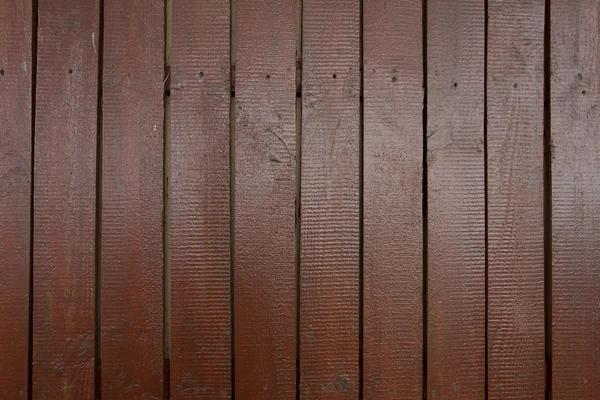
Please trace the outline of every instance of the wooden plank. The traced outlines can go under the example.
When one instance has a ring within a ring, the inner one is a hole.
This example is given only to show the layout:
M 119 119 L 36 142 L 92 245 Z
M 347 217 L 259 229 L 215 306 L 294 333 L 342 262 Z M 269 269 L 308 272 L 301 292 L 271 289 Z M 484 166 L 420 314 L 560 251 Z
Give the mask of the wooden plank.
M 235 279 L 235 392 L 237 398 L 294 399 L 296 391 L 296 321 L 295 220 L 296 144 L 295 119 L 296 89 L 295 85 L 296 39 L 296 3 L 292 1 L 262 0 L 258 1 L 238 0 L 236 12 L 236 121 L 235 144 Z
M 429 3 L 427 15 L 427 162 L 428 196 L 428 329 L 427 366 L 427 397 L 449 399 L 483 399 L 485 395 L 485 215 L 484 148 L 484 30 L 485 18 L 484 2 L 477 0 L 449 0 Z
M 94 399 L 95 347 L 95 252 L 97 107 L 99 28 L 99 1 L 60 0 L 51 2 L 40 2 L 38 10 L 37 94 L 36 99 L 33 262 L 34 280 L 33 339 L 33 398 L 63 398 Z
M 170 188 L 171 216 L 171 399 L 224 399 L 231 397 L 230 241 L 230 174 L 229 170 L 230 54 L 230 12 L 228 0 L 212 0 L 206 1 L 186 0 L 173 2 L 173 44 L 171 56 L 171 136 L 170 144 L 171 162 Z
M 536 0 L 510 0 L 489 3 L 488 14 L 487 120 L 488 182 L 488 399 L 545 399 L 544 268 L 544 8 L 544 3 Z
M 32 11 L 31 2 L 16 2 L 12 0 L 0 0 L 0 88 L 2 99 L 0 106 L 0 273 L 2 277 L 0 281 L 0 313 L 2 320 L 0 329 L 0 397 L 7 400 L 28 398 L 28 376 L 30 253 L 31 152 L 32 88 Z
M 303 4 L 303 51 L 301 221 L 300 393 L 302 399 L 322 399 L 359 398 L 359 244 L 360 121 L 360 2 L 356 0 L 305 0 Z
M 552 0 L 551 5 L 551 123 L 552 157 L 552 323 L 552 390 L 554 399 L 600 399 L 600 382 L 598 352 L 600 345 L 599 299 L 600 295 L 600 193 L 600 110 L 598 104 L 600 97 L 600 66 L 597 61 L 600 54 L 600 19 L 600 0 L 580 0 L 576 1 Z
M 102 392 L 103 398 L 120 399 L 157 399 L 163 397 L 163 159 L 164 0 L 133 0 L 127 1 L 105 0 L 103 95 L 103 144 L 101 246 L 101 330 Z
M 364 2 L 364 284 L 364 346 L 364 398 L 372 399 L 418 398 L 422 396 L 423 372 L 423 239 L 422 216 L 423 144 L 423 93 L 422 3 L 413 1 L 381 2 L 374 0 Z

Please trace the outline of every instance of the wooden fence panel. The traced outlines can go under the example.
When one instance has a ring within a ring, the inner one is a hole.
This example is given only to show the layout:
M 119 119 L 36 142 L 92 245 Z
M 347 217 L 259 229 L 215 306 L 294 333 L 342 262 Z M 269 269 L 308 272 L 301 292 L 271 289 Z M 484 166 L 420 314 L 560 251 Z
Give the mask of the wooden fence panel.
M 0 327 L 0 399 L 28 399 L 28 375 L 30 268 L 30 226 L 32 118 L 32 8 L 31 2 L 16 2 L 12 0 L 0 0 L 0 92 L 2 96 L 0 103 L 0 272 L 0 313 L 2 320 Z
M 235 391 L 238 398 L 294 399 L 296 388 L 296 304 L 295 233 L 296 139 L 295 122 L 296 86 L 296 3 L 292 1 L 283 2 L 270 0 L 238 0 L 236 14 L 236 77 L 235 188 L 235 306 Z
M 164 0 L 105 0 L 104 20 L 103 121 L 102 215 L 101 220 L 101 325 L 102 397 L 112 399 L 136 399 L 163 398 L 163 132 L 164 50 Z
M 422 3 L 413 1 L 383 2 L 368 0 L 364 3 L 364 263 L 364 357 L 364 399 L 416 399 L 422 397 L 423 371 L 423 229 L 422 222 L 423 138 L 423 84 Z
M 99 1 L 60 0 L 39 3 L 38 14 L 39 18 L 37 60 L 38 67 L 35 136 L 34 218 L 33 265 L 34 281 L 33 338 L 33 399 L 62 398 L 94 399 L 95 347 L 95 262 L 96 178 L 99 23 Z
M 600 39 L 598 35 L 600 31 L 600 0 L 580 0 L 576 1 L 552 0 L 551 5 L 551 83 L 552 227 L 552 379 L 553 399 L 600 399 L 600 376 L 598 372 L 598 349 L 600 345 L 600 320 L 598 311 L 600 294 L 600 158 L 600 110 L 597 105 L 600 100 Z
M 170 180 L 171 318 L 171 399 L 225 399 L 231 396 L 231 325 L 230 302 L 230 174 L 229 168 L 230 122 L 230 14 L 229 1 L 219 0 L 203 1 L 173 1 L 173 44 L 171 58 L 171 134 L 170 138 L 171 168 Z
M 427 398 L 479 400 L 485 397 L 485 210 L 484 153 L 484 51 L 485 15 L 484 2 L 476 0 L 429 1 L 427 13 L 427 164 L 428 194 L 428 313 Z
M 544 399 L 545 375 L 544 278 L 544 42 L 544 3 L 536 0 L 511 0 L 489 3 L 487 90 L 488 204 L 488 399 Z
M 359 296 L 360 186 L 360 2 L 355 0 L 305 0 L 303 4 L 302 159 L 301 198 L 300 388 L 301 399 L 357 399 L 359 392 Z

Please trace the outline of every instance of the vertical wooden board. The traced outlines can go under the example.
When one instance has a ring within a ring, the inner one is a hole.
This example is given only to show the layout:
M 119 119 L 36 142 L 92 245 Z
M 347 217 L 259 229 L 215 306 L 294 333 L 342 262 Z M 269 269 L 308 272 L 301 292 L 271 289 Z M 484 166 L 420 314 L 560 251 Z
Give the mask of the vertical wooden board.
M 477 0 L 429 1 L 427 19 L 427 163 L 428 185 L 428 294 L 427 398 L 483 400 L 485 394 L 485 189 L 484 152 L 484 33 L 485 15 L 484 2 Z
M 162 398 L 163 394 L 163 147 L 164 4 L 162 0 L 131 0 L 127 1 L 105 0 L 104 18 L 103 111 L 103 143 L 101 245 L 101 332 L 102 396 L 111 399 L 143 399 Z
M 544 271 L 544 81 L 544 2 L 533 0 L 510 0 L 502 2 L 490 2 L 488 10 L 487 124 L 488 170 L 488 399 L 544 399 L 545 391 Z
M 600 399 L 600 382 L 598 352 L 600 345 L 600 312 L 599 308 L 600 288 L 600 153 L 600 66 L 598 62 L 600 46 L 600 0 L 580 0 L 576 1 L 552 0 L 551 5 L 551 122 L 552 152 L 552 286 L 553 325 L 552 338 L 552 390 L 554 399 Z
M 236 77 L 235 188 L 235 267 L 234 271 L 235 303 L 235 395 L 242 399 L 294 399 L 296 390 L 296 323 L 295 214 L 296 150 L 295 113 L 296 11 L 296 1 L 252 0 L 238 0 L 236 12 Z
M 204 1 L 186 0 L 173 2 L 173 44 L 171 56 L 171 163 L 170 186 L 171 234 L 170 239 L 171 261 L 171 399 L 223 399 L 231 397 L 230 239 L 229 113 L 230 109 L 230 14 L 229 1 L 219 0 Z
M 422 307 L 423 271 L 422 187 L 423 173 L 423 90 L 422 3 L 413 1 L 383 2 L 367 0 L 364 5 L 364 259 L 364 345 L 364 391 L 364 399 L 416 399 L 422 397 L 423 371 L 423 311 Z
M 359 226 L 360 210 L 359 193 L 360 171 L 360 2 L 356 0 L 305 0 L 303 4 L 302 160 L 301 199 L 300 388 L 301 399 L 322 399 L 359 398 Z
M 34 280 L 33 339 L 33 398 L 63 398 L 94 399 L 95 341 L 95 240 L 97 111 L 99 16 L 99 1 L 60 0 L 39 3 L 35 145 L 34 214 L 33 265 Z
M 0 88 L 2 99 L 0 106 L 0 273 L 2 277 L 0 281 L 0 313 L 3 319 L 0 328 L 0 399 L 27 399 L 28 393 L 29 284 L 30 280 L 30 218 L 31 174 L 32 64 L 32 11 L 31 2 L 16 2 L 12 0 L 0 0 Z

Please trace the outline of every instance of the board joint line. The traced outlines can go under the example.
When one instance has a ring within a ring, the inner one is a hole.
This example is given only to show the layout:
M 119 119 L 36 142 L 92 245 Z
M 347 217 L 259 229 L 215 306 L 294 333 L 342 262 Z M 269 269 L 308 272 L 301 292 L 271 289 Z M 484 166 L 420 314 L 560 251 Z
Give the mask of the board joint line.
M 31 84 L 31 133 L 30 175 L 30 192 L 29 249 L 29 266 L 28 331 L 28 339 L 27 390 L 28 400 L 33 400 L 33 318 L 34 296 L 34 237 L 34 193 L 35 171 L 35 146 L 36 124 L 36 108 L 37 74 L 38 28 L 39 21 L 38 10 L 38 0 L 32 0 L 31 65 L 32 63 Z
M 101 207 L 102 203 L 102 171 L 103 165 L 102 161 L 103 133 L 103 65 L 104 43 L 104 0 L 98 0 L 98 46 L 97 99 L 96 111 L 97 113 L 96 128 L 96 195 L 95 226 L 95 327 L 95 340 L 94 385 L 94 399 L 99 400 L 102 398 L 101 361 L 101 235 L 102 211 Z
M 552 391 L 553 387 L 552 362 L 552 288 L 552 151 L 551 114 L 551 0 L 545 0 L 544 5 L 544 85 L 543 89 L 544 107 L 544 219 L 544 320 L 545 352 L 545 400 L 551 400 L 553 396 Z
M 489 341 L 488 337 L 489 331 L 489 241 L 488 228 L 489 224 L 488 213 L 488 121 L 488 81 L 487 77 L 488 71 L 488 44 L 489 22 L 489 1 L 485 0 L 484 5 L 484 72 L 483 76 L 484 84 L 483 142 L 484 152 L 484 268 L 485 282 L 484 286 L 485 306 L 485 336 L 484 340 L 485 344 L 484 349 L 485 368 L 484 373 L 484 395 L 486 400 L 489 398 Z
M 422 118 L 423 140 L 422 169 L 422 238 L 423 242 L 422 277 L 422 360 L 422 398 L 426 400 L 428 392 L 427 388 L 428 352 L 428 247 L 428 177 L 427 154 L 427 132 L 428 116 L 427 103 L 428 97 L 427 84 L 427 32 L 427 0 L 422 0 L 422 39 L 423 97 Z
M 301 163 L 302 157 L 302 97 L 301 99 L 303 52 L 303 0 L 297 0 L 296 52 L 296 100 L 295 104 L 296 120 L 296 166 L 295 171 L 296 175 L 295 212 L 295 218 L 296 222 L 295 229 L 295 270 L 296 310 L 295 320 L 296 326 L 295 338 L 296 342 L 295 354 L 296 358 L 295 385 L 295 396 L 296 400 L 301 400 L 300 383 L 301 374 L 300 345 L 301 333 L 300 335 L 301 277 L 301 193 L 302 182 L 301 177 L 302 167 Z
M 230 283 L 229 281 L 230 323 L 230 399 L 235 400 L 236 395 L 235 382 L 236 376 L 235 353 L 235 243 L 235 150 L 236 122 L 235 87 L 236 43 L 236 0 L 229 0 L 229 21 L 230 25 L 229 34 L 229 51 L 230 85 L 229 124 L 229 252 L 229 273 Z

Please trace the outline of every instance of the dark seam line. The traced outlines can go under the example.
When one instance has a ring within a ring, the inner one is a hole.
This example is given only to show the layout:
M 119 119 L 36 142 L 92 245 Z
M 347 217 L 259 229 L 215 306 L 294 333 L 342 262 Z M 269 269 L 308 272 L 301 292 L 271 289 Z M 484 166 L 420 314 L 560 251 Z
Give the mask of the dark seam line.
M 96 162 L 96 194 L 95 249 L 95 357 L 94 394 L 94 398 L 98 400 L 102 399 L 101 388 L 101 290 L 101 251 L 102 183 L 102 174 L 103 120 L 103 64 L 104 30 L 104 0 L 99 0 L 98 51 L 97 113 Z
M 235 139 L 236 127 L 235 86 L 235 54 L 236 48 L 235 44 L 236 4 L 235 0 L 230 0 L 230 94 L 230 107 L 229 111 L 230 123 L 229 161 L 230 167 L 230 191 L 229 195 L 230 203 L 230 285 L 230 330 L 231 374 L 230 379 L 231 399 L 235 400 L 235 251 L 235 166 Z
M 364 357 L 363 353 L 364 347 L 364 253 L 364 157 L 364 67 L 364 35 L 363 31 L 364 25 L 364 0 L 360 0 L 360 6 L 359 25 L 360 29 L 359 36 L 359 59 L 360 81 L 360 97 L 359 102 L 360 106 L 359 115 L 359 344 L 359 399 L 363 399 L 364 389 Z
M 489 342 L 488 338 L 489 330 L 488 326 L 489 324 L 489 264 L 488 219 L 488 43 L 489 21 L 489 7 L 488 0 L 486 0 L 484 6 L 485 10 L 484 35 L 484 119 L 483 123 L 484 127 L 483 137 L 484 145 L 484 196 L 485 202 L 484 209 L 485 215 L 484 219 L 485 231 L 484 235 L 485 245 L 484 244 L 485 252 L 484 258 L 485 262 L 485 352 L 485 378 L 484 382 L 485 394 L 485 399 L 487 400 L 489 395 L 489 349 L 488 351 Z
M 302 78 L 302 61 L 303 27 L 303 0 L 297 0 L 297 22 L 296 75 L 296 172 L 296 181 L 295 218 L 296 224 L 295 229 L 296 247 L 295 251 L 296 281 L 296 364 L 296 399 L 300 400 L 300 368 L 301 364 L 300 355 L 300 315 L 301 299 L 300 295 L 301 285 L 301 276 L 300 272 L 301 264 L 301 174 L 302 168 L 301 164 L 302 156 L 302 100 L 301 96 Z
M 170 101 L 171 79 L 170 57 L 168 45 L 172 30 L 171 22 L 169 18 L 169 8 L 171 4 L 170 0 L 165 0 L 163 5 L 164 9 L 163 30 L 164 28 L 164 60 L 163 121 L 163 238 L 163 399 L 170 399 L 171 393 L 171 377 L 169 351 L 170 325 L 170 237 L 170 175 Z
M 423 171 L 422 192 L 422 237 L 423 241 L 422 300 L 422 318 L 423 322 L 422 343 L 422 395 L 423 399 L 427 399 L 428 342 L 428 187 L 427 140 L 428 119 L 427 108 L 427 0 L 422 0 L 422 55 L 423 77 L 423 103 L 422 112 L 423 146 L 422 167 Z
M 30 161 L 31 165 L 30 188 L 30 235 L 29 240 L 30 244 L 29 253 L 29 284 L 28 337 L 28 399 L 32 400 L 33 396 L 33 318 L 34 294 L 34 279 L 33 275 L 34 271 L 33 255 L 34 237 L 34 190 L 35 176 L 34 172 L 35 162 L 36 97 L 37 83 L 37 55 L 38 11 L 38 4 L 37 0 L 32 0 L 32 25 L 31 48 L 32 64 L 31 87 L 31 148 Z
M 551 117 L 551 0 L 545 0 L 545 7 L 544 34 L 544 289 L 545 333 L 546 400 L 552 400 L 552 383 L 553 378 L 552 373 L 552 164 L 551 166 L 552 154 Z

